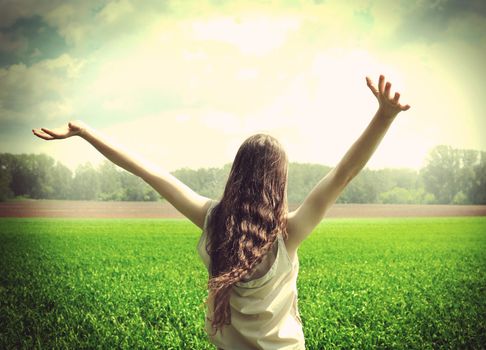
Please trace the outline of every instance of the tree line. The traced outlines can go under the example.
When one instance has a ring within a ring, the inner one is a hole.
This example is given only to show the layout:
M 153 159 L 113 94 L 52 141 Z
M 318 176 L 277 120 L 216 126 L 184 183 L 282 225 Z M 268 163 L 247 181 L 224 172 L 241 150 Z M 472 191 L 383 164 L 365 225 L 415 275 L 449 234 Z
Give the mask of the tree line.
M 434 148 L 429 152 L 426 163 L 422 169 L 391 168 L 376 170 L 365 169 L 351 182 L 338 199 L 337 203 L 390 203 L 413 204 L 486 204 L 486 152 L 482 151 L 457 149 L 442 145 Z M 63 164 L 44 154 L 17 154 L 1 153 L 0 158 L 0 200 L 22 197 L 37 199 L 61 199 L 115 201 L 152 201 L 163 200 L 152 188 L 139 178 L 119 168 L 107 160 L 97 167 L 89 163 L 78 166 L 74 173 Z M 222 194 L 232 164 L 227 164 L 219 168 L 202 168 L 197 170 L 186 168 L 176 170 L 172 174 L 197 192 L 211 198 L 220 198 Z M 315 164 L 289 163 L 288 200 L 292 204 L 300 203 L 325 174 L 332 169 L 328 166 Z

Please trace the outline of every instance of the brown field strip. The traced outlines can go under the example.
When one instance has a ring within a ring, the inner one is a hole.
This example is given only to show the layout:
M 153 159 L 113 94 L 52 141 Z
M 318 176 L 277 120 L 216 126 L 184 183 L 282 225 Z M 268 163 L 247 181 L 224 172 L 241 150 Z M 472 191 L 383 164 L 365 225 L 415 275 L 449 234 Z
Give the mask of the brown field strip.
M 184 218 L 181 214 L 168 203 L 160 202 L 106 202 L 84 201 L 42 200 L 25 200 L 21 201 L 0 202 L 0 217 L 53 217 L 76 218 Z M 417 205 L 373 204 L 335 204 L 325 217 L 335 217 L 339 218 L 350 217 L 430 217 L 453 216 L 486 216 L 486 205 Z M 297 206 L 290 206 L 291 210 Z

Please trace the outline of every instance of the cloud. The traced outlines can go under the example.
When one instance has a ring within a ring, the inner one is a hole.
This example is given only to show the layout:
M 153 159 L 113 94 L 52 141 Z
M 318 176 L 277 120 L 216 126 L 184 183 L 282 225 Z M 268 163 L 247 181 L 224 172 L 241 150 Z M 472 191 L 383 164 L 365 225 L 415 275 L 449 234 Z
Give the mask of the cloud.
M 285 18 L 270 18 L 262 16 L 252 16 L 250 17 L 239 17 L 238 19 L 225 17 L 219 17 L 208 20 L 197 20 L 192 22 L 193 37 L 197 40 L 208 41 L 217 41 L 230 44 L 236 46 L 242 54 L 259 55 L 264 55 L 281 46 L 285 43 L 289 32 L 298 30 L 299 26 L 299 19 L 294 16 Z
M 428 43 L 438 42 L 457 39 L 466 40 L 471 39 L 471 34 L 474 33 L 475 40 L 479 39 L 484 36 L 484 31 L 486 28 L 483 20 L 486 19 L 486 3 L 481 0 L 462 1 L 460 0 L 440 0 L 436 1 L 417 1 L 412 6 L 402 8 L 402 14 L 400 17 L 399 25 L 395 28 L 394 35 L 399 41 L 415 41 L 422 40 Z M 463 27 L 467 26 L 468 30 L 450 30 L 458 25 Z M 477 17 L 476 25 L 472 25 L 468 20 L 472 17 Z
M 0 6 L 1 9 L 0 14 L 0 28 L 6 28 L 12 26 L 20 19 L 25 19 L 37 16 L 42 16 L 63 3 L 64 2 L 61 0 L 43 1 L 31 0 L 18 0 L 14 1 L 1 1 Z
M 73 93 L 74 83 L 83 65 L 82 61 L 65 54 L 55 59 L 41 61 L 29 67 L 23 64 L 17 64 L 4 68 L 0 68 L 0 116 L 3 123 L 27 124 L 36 121 L 54 121 L 72 110 L 70 99 Z
M 124 20 L 128 16 L 134 11 L 134 7 L 129 0 L 120 0 L 122 1 L 112 2 L 108 3 L 96 16 L 101 19 L 103 23 L 112 23 Z
M 67 49 L 64 41 L 58 34 L 55 29 L 43 21 L 41 17 L 36 15 L 28 18 L 19 18 L 12 26 L 5 28 L 0 28 L 0 66 L 7 66 L 11 64 L 21 63 L 29 65 L 42 60 L 57 57 Z
M 164 19 L 167 15 L 167 3 L 162 1 L 152 1 L 136 2 L 127 0 L 101 2 L 95 1 L 88 1 L 66 2 L 45 12 L 43 16 L 48 24 L 56 27 L 58 31 L 73 48 L 77 52 L 85 54 L 93 50 L 101 49 L 106 45 L 110 46 L 119 41 L 126 43 L 130 41 L 135 42 L 141 40 L 144 34 L 150 26 Z

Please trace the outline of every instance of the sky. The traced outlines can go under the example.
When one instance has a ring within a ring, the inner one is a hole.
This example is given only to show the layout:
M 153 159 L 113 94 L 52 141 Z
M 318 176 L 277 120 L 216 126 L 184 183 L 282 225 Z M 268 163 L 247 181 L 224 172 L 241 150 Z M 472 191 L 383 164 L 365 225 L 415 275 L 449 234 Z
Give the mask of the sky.
M 131 151 L 171 171 L 183 167 L 218 167 L 232 161 L 240 144 L 250 135 L 261 131 L 277 137 L 285 147 L 290 161 L 336 165 L 373 117 L 379 104 L 366 86 L 365 77 L 370 76 L 375 82 L 382 73 L 392 84 L 392 92 L 400 91 L 402 103 L 411 105 L 410 110 L 399 114 L 368 166 L 372 168 L 395 167 L 420 168 L 425 164 L 428 152 L 436 145 L 445 144 L 458 148 L 486 150 L 486 106 L 485 102 L 486 2 L 480 0 L 324 1 L 226 1 L 222 0 L 172 1 L 66 1 L 0 0 L 0 152 L 19 153 L 47 153 L 72 169 L 85 162 L 99 163 L 104 157 L 80 137 L 47 142 L 32 135 L 31 128 L 63 126 L 71 120 L 81 120 Z

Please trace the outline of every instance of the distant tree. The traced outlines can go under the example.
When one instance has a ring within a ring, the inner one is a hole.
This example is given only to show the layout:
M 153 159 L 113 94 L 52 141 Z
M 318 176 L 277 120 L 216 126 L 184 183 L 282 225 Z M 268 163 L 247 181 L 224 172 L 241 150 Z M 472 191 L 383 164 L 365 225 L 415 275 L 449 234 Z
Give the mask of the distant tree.
M 14 196 L 31 196 L 32 192 L 32 188 L 37 185 L 37 180 L 33 172 L 32 161 L 31 162 L 32 156 L 23 154 L 19 155 L 12 155 L 11 161 L 9 163 L 10 172 L 12 180 L 10 186 Z
M 482 155 L 484 152 L 469 150 L 456 149 L 450 146 L 441 145 L 432 149 L 428 157 L 426 165 L 421 171 L 421 176 L 426 190 L 434 195 L 438 202 L 443 204 L 456 203 L 466 204 L 469 203 L 481 203 L 481 194 L 476 193 L 481 190 L 484 176 L 481 164 L 484 158 Z
M 222 168 L 214 168 L 200 169 L 196 171 L 196 176 L 200 181 L 201 194 L 208 197 L 213 198 L 219 198 L 222 196 L 224 189 L 229 173 L 230 167 L 226 166 Z
M 43 198 L 54 198 L 56 190 L 52 180 L 53 170 L 55 166 L 55 160 L 51 157 L 45 154 L 40 154 L 36 155 L 32 155 L 33 174 L 36 179 L 37 185 L 32 188 L 32 192 L 31 197 L 36 199 Z
M 121 185 L 123 189 L 123 194 L 121 200 L 126 201 L 155 201 L 160 198 L 159 194 L 140 178 L 130 173 L 125 171 L 121 171 Z
M 25 196 L 33 198 L 51 198 L 54 194 L 55 190 L 53 186 L 50 178 L 55 162 L 53 158 L 44 154 L 22 154 L 18 155 L 13 155 L 3 156 L 5 169 L 9 172 L 11 177 L 10 188 L 14 196 Z
M 99 195 L 99 199 L 103 201 L 116 201 L 123 200 L 125 195 L 125 191 L 122 185 L 122 176 L 121 171 L 116 165 L 106 159 L 97 169 L 99 178 L 100 191 Z
M 416 189 L 408 189 L 400 187 L 395 187 L 388 191 L 379 194 L 379 202 L 386 204 L 431 204 L 435 202 L 435 198 L 432 194 L 425 192 L 422 188 Z
M 466 204 L 470 204 L 470 203 L 467 196 L 462 191 L 458 191 L 460 192 L 456 193 L 452 201 L 452 204 L 459 204 L 457 205 Z
M 355 177 L 345 189 L 342 194 L 338 199 L 338 203 L 376 203 L 378 200 L 380 182 L 378 178 L 377 173 L 370 170 L 366 168 L 360 172 L 360 174 Z
M 413 203 L 414 199 L 412 193 L 408 190 L 404 188 L 400 187 L 395 187 L 389 191 L 380 193 L 379 198 L 381 203 L 390 204 L 408 204 Z
M 434 148 L 429 154 L 426 165 L 421 172 L 426 190 L 434 195 L 438 202 L 444 204 L 451 203 L 456 193 L 459 192 L 459 176 L 460 162 L 457 151 L 450 146 L 441 145 Z
M 322 178 L 324 176 L 331 170 L 331 167 L 317 164 L 297 163 L 293 162 L 289 164 L 288 177 L 288 202 L 291 204 L 298 204 L 302 202 L 307 195 Z
M 74 178 L 73 178 L 71 191 L 72 199 L 83 200 L 97 200 L 99 197 L 99 191 L 100 187 L 99 178 L 98 174 L 94 167 L 89 163 L 85 163 L 77 167 Z
M 412 169 L 384 169 L 376 170 L 364 169 L 350 184 L 338 199 L 338 203 L 427 203 L 486 204 L 486 152 L 455 149 L 449 146 L 436 146 L 429 154 L 426 165 L 418 172 Z M 0 200 L 21 196 L 38 198 L 100 200 L 124 200 L 147 201 L 160 200 L 160 195 L 141 179 L 123 170 L 106 160 L 96 170 L 90 163 L 79 165 L 74 174 L 63 164 L 44 154 L 25 154 L 15 155 L 3 152 L 0 156 Z M 179 169 L 173 172 L 175 176 L 195 191 L 205 196 L 216 199 L 222 196 L 232 164 L 228 163 L 221 168 Z M 291 205 L 301 203 L 314 186 L 330 171 L 331 167 L 317 164 L 289 163 L 288 200 Z
M 69 199 L 71 195 L 71 191 L 73 180 L 73 176 L 72 171 L 60 162 L 56 162 L 55 166 L 52 168 L 51 173 L 49 177 L 50 186 L 53 190 L 51 198 L 58 199 Z
M 486 152 L 482 151 L 484 152 L 479 152 L 479 162 L 473 167 L 474 171 L 474 177 L 472 181 L 472 185 L 469 190 L 468 196 L 471 202 L 477 204 L 486 204 Z
M 418 185 L 419 181 L 419 172 L 413 169 L 403 168 L 387 168 L 374 171 L 380 184 L 380 192 L 389 190 L 395 187 L 398 187 L 406 189 L 416 189 Z
M 12 178 L 7 164 L 4 164 L 3 157 L 4 159 L 3 154 L 0 154 L 0 201 L 4 201 L 12 197 L 13 193 L 10 188 L 10 185 Z
M 227 179 L 231 168 L 231 164 L 227 164 L 220 168 L 202 168 L 195 170 L 187 168 L 182 168 L 172 172 L 173 175 L 192 189 L 202 195 L 212 198 L 219 198 L 222 196 Z
M 473 198 L 472 193 L 475 189 L 476 170 L 476 166 L 480 164 L 481 160 L 481 152 L 474 150 L 464 150 L 460 149 L 456 150 L 459 160 L 459 168 L 457 172 L 458 179 L 457 180 L 458 188 L 458 192 L 454 195 L 453 202 L 457 204 L 470 204 L 474 202 Z
M 184 167 L 176 170 L 171 174 L 181 181 L 189 187 L 198 193 L 201 189 L 201 184 L 199 180 L 196 175 L 196 170 Z

